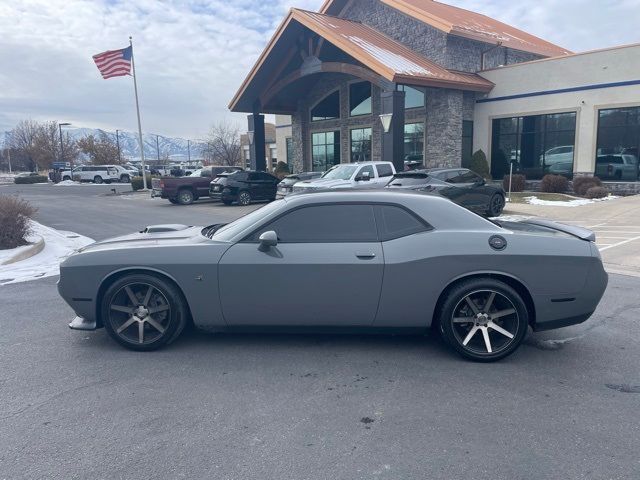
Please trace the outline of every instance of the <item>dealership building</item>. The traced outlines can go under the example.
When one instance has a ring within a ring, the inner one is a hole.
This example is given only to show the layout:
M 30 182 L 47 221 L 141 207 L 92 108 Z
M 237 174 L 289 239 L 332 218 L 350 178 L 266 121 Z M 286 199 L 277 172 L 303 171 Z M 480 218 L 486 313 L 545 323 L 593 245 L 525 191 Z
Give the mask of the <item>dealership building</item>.
M 248 113 L 251 163 L 257 169 L 267 168 L 259 152 L 264 151 L 264 114 L 275 114 L 278 159 L 286 160 L 294 171 L 323 171 L 338 163 L 372 160 L 391 160 L 400 170 L 406 161 L 421 160 L 427 167 L 467 166 L 476 149 L 485 152 L 494 178 L 501 178 L 512 166 L 533 181 L 550 172 L 563 175 L 594 174 L 636 190 L 639 176 L 640 114 L 640 44 L 577 54 L 486 16 L 431 0 L 327 0 L 319 12 L 291 9 L 230 103 L 231 111 Z

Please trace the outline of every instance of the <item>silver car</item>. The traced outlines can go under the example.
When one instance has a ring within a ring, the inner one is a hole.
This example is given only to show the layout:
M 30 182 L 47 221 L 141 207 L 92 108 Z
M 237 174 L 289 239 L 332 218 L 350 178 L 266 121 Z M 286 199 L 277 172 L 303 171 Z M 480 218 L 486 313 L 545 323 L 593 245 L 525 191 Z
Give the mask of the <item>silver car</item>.
M 494 361 L 512 353 L 521 343 L 530 325 L 535 330 L 553 329 L 583 322 L 594 312 L 606 288 L 607 279 L 592 231 L 541 220 L 493 223 L 443 198 L 420 193 L 366 190 L 294 195 L 271 203 L 227 225 L 192 227 L 184 225 L 156 225 L 134 234 L 94 243 L 66 259 L 60 267 L 59 293 L 78 315 L 69 327 L 89 331 L 103 326 L 114 340 L 133 350 L 153 350 L 175 341 L 188 323 L 212 332 L 273 327 L 297 330 L 333 330 L 374 329 L 378 331 L 424 333 L 433 327 L 462 356 L 479 361 Z M 281 308 L 282 292 L 287 292 L 287 307 Z

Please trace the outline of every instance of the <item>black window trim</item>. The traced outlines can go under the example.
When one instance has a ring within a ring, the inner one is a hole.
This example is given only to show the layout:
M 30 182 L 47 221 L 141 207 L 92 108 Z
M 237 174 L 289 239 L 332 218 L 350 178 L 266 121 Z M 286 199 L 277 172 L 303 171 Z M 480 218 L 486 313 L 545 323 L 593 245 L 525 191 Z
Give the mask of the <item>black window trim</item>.
M 283 212 L 256 228 L 235 243 L 259 244 L 259 240 L 250 240 L 250 238 L 265 227 L 270 225 L 284 216 L 297 210 L 311 207 L 320 206 L 349 205 L 367 205 L 373 207 L 374 221 L 376 226 L 377 238 L 377 242 L 348 241 L 300 242 L 280 242 L 278 243 L 291 244 L 324 243 L 328 244 L 335 243 L 380 243 L 421 233 L 429 232 L 435 230 L 435 228 L 410 209 L 403 205 L 391 202 L 376 202 L 354 201 L 345 201 L 341 202 L 323 202 L 297 206 Z M 426 228 L 421 232 L 417 232 L 407 235 L 400 235 L 383 239 L 383 233 L 379 224 L 379 219 L 380 211 L 376 206 L 391 206 L 399 208 L 407 212 Z

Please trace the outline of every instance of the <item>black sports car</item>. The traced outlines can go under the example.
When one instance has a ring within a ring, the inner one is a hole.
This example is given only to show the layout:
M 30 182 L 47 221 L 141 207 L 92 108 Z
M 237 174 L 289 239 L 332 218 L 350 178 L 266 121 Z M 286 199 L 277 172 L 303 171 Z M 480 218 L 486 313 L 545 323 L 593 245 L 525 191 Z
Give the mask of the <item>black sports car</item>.
M 395 174 L 386 187 L 392 189 L 406 189 L 428 191 L 437 193 L 468 209 L 485 216 L 494 217 L 498 216 L 502 213 L 505 203 L 505 192 L 500 186 L 490 185 L 479 175 L 470 170 L 462 168 L 438 168 L 436 169 L 427 169 L 399 172 Z

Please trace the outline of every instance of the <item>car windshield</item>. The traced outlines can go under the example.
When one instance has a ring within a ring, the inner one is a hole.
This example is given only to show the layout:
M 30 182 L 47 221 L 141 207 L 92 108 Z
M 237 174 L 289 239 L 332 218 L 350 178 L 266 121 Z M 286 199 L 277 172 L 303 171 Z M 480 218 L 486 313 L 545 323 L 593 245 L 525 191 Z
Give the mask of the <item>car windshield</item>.
M 263 207 L 253 211 L 231 223 L 228 224 L 216 231 L 211 238 L 216 240 L 227 241 L 231 240 L 234 236 L 248 228 L 264 217 L 281 208 L 285 201 L 283 200 L 277 200 L 268 204 Z
M 359 166 L 353 165 L 336 165 L 327 171 L 322 177 L 324 179 L 328 179 L 349 180 L 355 172 Z

